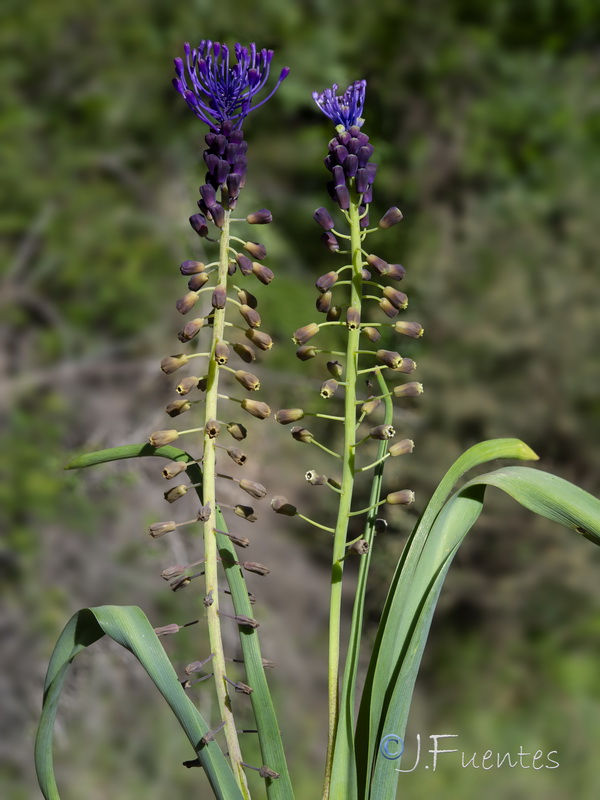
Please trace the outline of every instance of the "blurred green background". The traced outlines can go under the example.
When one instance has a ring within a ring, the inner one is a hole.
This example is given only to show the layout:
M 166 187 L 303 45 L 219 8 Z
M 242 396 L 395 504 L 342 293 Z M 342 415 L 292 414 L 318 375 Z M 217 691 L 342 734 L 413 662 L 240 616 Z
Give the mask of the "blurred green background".
M 389 515 L 390 532 L 377 543 L 369 599 L 369 639 L 406 534 L 448 465 L 471 443 L 495 436 L 520 436 L 541 456 L 541 466 L 600 494 L 599 255 L 597 194 L 600 183 L 600 8 L 594 0 L 428 0 L 207 2 L 152 0 L 4 0 L 0 13 L 1 270 L 0 431 L 0 796 L 9 800 L 38 798 L 30 753 L 47 661 L 60 628 L 79 607 L 107 603 L 141 604 L 155 626 L 197 617 L 198 595 L 193 588 L 173 596 L 158 576 L 163 566 L 201 557 L 192 533 L 154 542 L 143 533 L 149 522 L 167 518 L 157 463 L 118 465 L 72 475 L 61 470 L 72 453 L 140 440 L 161 426 L 173 383 L 157 370 L 160 357 L 179 348 L 174 300 L 185 290 L 177 266 L 184 258 L 205 256 L 188 223 L 204 173 L 200 157 L 204 130 L 171 87 L 172 61 L 186 40 L 252 41 L 276 49 L 274 73 L 287 63 L 293 70 L 273 101 L 246 121 L 250 169 L 241 209 L 272 208 L 277 224 L 252 232 L 267 244 L 276 279 L 260 296 L 264 328 L 278 341 L 262 367 L 263 397 L 274 407 L 316 402 L 323 366 L 295 360 L 289 332 L 314 318 L 314 279 L 335 263 L 321 245 L 311 211 L 328 202 L 322 158 L 332 130 L 311 101 L 312 90 L 367 78 L 366 130 L 380 162 L 373 217 L 397 203 L 406 215 L 402 224 L 371 241 L 379 256 L 405 264 L 411 313 L 426 329 L 425 339 L 402 353 L 416 356 L 426 392 L 418 403 L 398 410 L 395 427 L 418 443 L 414 454 L 389 470 L 388 485 L 416 490 L 415 510 Z M 465 769 L 448 757 L 433 775 L 422 768 L 401 778 L 399 797 L 594 799 L 600 790 L 596 753 L 600 740 L 600 557 L 591 545 L 490 492 L 488 508 L 455 560 L 442 595 L 416 691 L 409 741 L 435 733 L 459 733 L 459 751 L 558 751 L 559 770 Z M 69 681 L 57 725 L 56 760 L 63 800 L 208 796 L 200 771 L 180 767 L 191 754 L 182 734 L 131 659 L 102 642 L 79 660 Z M 328 544 L 293 520 L 282 525 L 265 511 L 252 532 L 252 556 L 271 565 L 271 576 L 251 581 L 259 599 L 264 655 L 279 662 L 272 679 L 300 800 L 317 798 L 324 751 Z M 329 498 L 303 482 L 303 472 L 327 465 L 271 420 L 251 426 L 251 474 L 325 520 L 332 512 Z M 199 626 L 165 643 L 178 669 L 207 653 Z M 211 720 L 211 689 L 201 683 L 194 696 Z M 259 763 L 254 743 L 248 741 L 249 762 Z M 229 630 L 227 646 L 235 652 L 235 631 Z

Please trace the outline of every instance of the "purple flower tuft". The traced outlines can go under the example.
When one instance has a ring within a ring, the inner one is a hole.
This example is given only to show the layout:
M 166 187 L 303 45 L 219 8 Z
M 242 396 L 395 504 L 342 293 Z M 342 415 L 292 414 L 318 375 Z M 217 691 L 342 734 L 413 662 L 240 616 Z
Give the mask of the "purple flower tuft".
M 350 85 L 343 95 L 335 95 L 339 85 L 333 84 L 332 89 L 326 89 L 321 93 L 313 92 L 312 96 L 318 106 L 328 118 L 332 120 L 336 126 L 340 125 L 346 130 L 353 126 L 361 127 L 364 121 L 361 117 L 365 100 L 366 80 L 359 80 Z
M 234 50 L 237 63 L 230 67 L 229 50 L 226 45 L 208 40 L 202 40 L 194 50 L 187 42 L 184 46 L 186 66 L 181 58 L 174 59 L 177 78 L 173 79 L 174 88 L 183 96 L 191 110 L 214 131 L 219 132 L 224 122 L 230 122 L 233 129 L 239 129 L 245 117 L 268 100 L 275 92 L 290 71 L 288 67 L 283 68 L 272 92 L 256 105 L 252 105 L 253 99 L 264 87 L 268 78 L 273 54 L 272 50 L 263 49 L 258 52 L 254 42 L 247 48 L 236 42 Z

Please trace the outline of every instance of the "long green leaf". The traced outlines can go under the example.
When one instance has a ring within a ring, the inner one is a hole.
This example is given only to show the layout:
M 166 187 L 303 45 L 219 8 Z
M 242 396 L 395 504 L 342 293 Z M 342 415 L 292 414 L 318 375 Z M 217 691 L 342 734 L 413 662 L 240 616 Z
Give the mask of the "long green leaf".
M 376 730 L 373 744 L 376 749 L 382 737 L 390 733 L 403 737 L 417 673 L 437 600 L 450 564 L 462 541 L 481 513 L 486 487 L 490 485 L 500 488 L 530 510 L 576 531 L 596 544 L 600 544 L 600 501 L 578 487 L 554 475 L 524 467 L 507 467 L 475 478 L 470 481 L 449 500 L 436 518 L 425 541 L 410 587 L 404 593 L 402 610 L 398 618 L 390 617 L 385 626 L 401 637 L 399 652 L 380 653 L 380 657 L 388 660 L 390 683 L 386 689 L 380 722 Z M 398 763 L 376 752 L 370 797 L 382 800 L 394 799 L 399 774 L 396 770 Z
M 133 653 L 170 706 L 187 736 L 205 771 L 216 797 L 220 800 L 243 800 L 231 770 L 218 745 L 213 740 L 204 745 L 200 741 L 210 729 L 185 692 L 159 640 L 146 616 L 138 607 L 100 606 L 81 610 L 72 617 L 59 638 L 50 661 L 45 682 L 43 707 L 35 745 L 35 761 L 39 784 L 46 800 L 60 800 L 53 768 L 52 747 L 53 731 L 59 698 L 70 664 L 77 654 L 105 635 Z
M 498 458 L 507 458 L 523 460 L 536 460 L 537 456 L 523 441 L 508 438 L 491 440 L 473 446 L 460 456 L 443 477 L 406 544 L 392 580 L 381 617 L 371 656 L 360 705 L 355 741 L 359 789 L 359 797 L 367 797 L 367 786 L 375 755 L 376 733 L 380 724 L 386 691 L 390 684 L 392 664 L 397 663 L 400 650 L 405 639 L 406 631 L 400 631 L 386 625 L 387 619 L 400 620 L 404 598 L 407 594 L 424 545 L 432 525 L 458 480 L 471 469 Z
M 240 638 L 248 684 L 254 689 L 250 697 L 257 725 L 259 742 L 264 764 L 279 774 L 279 779 L 266 779 L 268 800 L 293 800 L 293 792 L 279 728 L 262 661 L 258 633 L 255 629 L 240 627 Z M 165 457 L 171 460 L 193 462 L 193 456 L 171 445 L 155 448 L 148 444 L 136 444 L 115 447 L 76 457 L 67 465 L 67 469 L 83 468 L 117 460 L 149 456 Z M 217 533 L 217 543 L 236 614 L 253 618 L 255 613 L 250 601 L 247 587 L 242 571 L 236 563 L 237 554 L 231 541 L 225 534 Z M 195 489 L 202 503 L 202 472 L 197 464 L 190 464 L 187 470 L 191 483 L 200 485 Z M 217 525 L 220 530 L 227 531 L 227 527 L 221 512 L 217 507 Z

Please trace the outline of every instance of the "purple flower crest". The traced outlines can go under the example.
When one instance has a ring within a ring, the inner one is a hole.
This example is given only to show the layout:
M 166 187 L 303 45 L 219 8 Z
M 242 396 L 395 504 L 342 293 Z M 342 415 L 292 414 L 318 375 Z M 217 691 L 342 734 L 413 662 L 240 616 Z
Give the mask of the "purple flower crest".
M 236 42 L 234 50 L 237 63 L 230 66 L 230 55 L 227 45 L 203 39 L 193 50 L 188 42 L 184 46 L 186 65 L 181 58 L 174 59 L 176 75 L 172 85 L 183 96 L 191 110 L 214 131 L 219 131 L 225 122 L 231 122 L 233 129 L 239 129 L 245 117 L 252 111 L 264 104 L 274 93 L 289 73 L 289 67 L 283 68 L 273 90 L 259 103 L 252 105 L 253 100 L 266 84 L 274 51 L 265 49 L 258 51 L 254 42 L 247 47 Z
M 341 125 L 346 130 L 353 126 L 361 127 L 364 121 L 361 117 L 365 100 L 366 80 L 359 80 L 352 83 L 342 95 L 336 95 L 339 86 L 335 84 L 321 93 L 314 91 L 312 96 L 318 106 L 325 115 L 333 121 L 336 126 Z

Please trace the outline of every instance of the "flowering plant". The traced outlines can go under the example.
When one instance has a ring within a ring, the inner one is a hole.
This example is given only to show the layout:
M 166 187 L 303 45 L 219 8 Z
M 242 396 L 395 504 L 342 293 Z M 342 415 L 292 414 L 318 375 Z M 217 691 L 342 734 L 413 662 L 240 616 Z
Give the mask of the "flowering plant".
M 263 330 L 257 300 L 248 287 L 253 280 L 268 286 L 274 278 L 261 243 L 233 235 L 234 226 L 271 224 L 272 216 L 266 208 L 233 218 L 246 180 L 247 150 L 243 120 L 272 96 L 290 71 L 284 68 L 269 95 L 258 100 L 268 80 L 273 51 L 235 45 L 233 65 L 226 45 L 203 40 L 195 50 L 185 44 L 186 61 L 176 58 L 174 86 L 197 117 L 209 127 L 203 156 L 207 174 L 199 190 L 198 211 L 189 218 L 194 232 L 219 251 L 213 261 L 184 260 L 180 268 L 188 289 L 175 305 L 183 316 L 200 307 L 199 315 L 185 322 L 177 335 L 186 351 L 166 356 L 160 364 L 164 374 L 184 371 L 165 413 L 173 419 L 186 413 L 196 421 L 187 429 L 170 428 L 151 432 L 146 443 L 121 446 L 76 458 L 68 466 L 74 469 L 121 459 L 151 456 L 166 459 L 163 478 L 180 481 L 165 491 L 165 502 L 172 504 L 193 491 L 200 505 L 194 519 L 157 521 L 148 530 L 155 540 L 183 526 L 202 530 L 202 557 L 194 563 L 167 566 L 161 574 L 174 592 L 202 583 L 202 620 L 153 627 L 139 608 L 107 606 L 79 611 L 65 627 L 50 662 L 36 747 L 36 765 L 41 788 L 47 800 L 59 798 L 52 765 L 52 732 L 58 698 L 71 660 L 83 649 L 106 634 L 135 654 L 167 701 L 189 739 L 196 757 L 184 764 L 203 767 L 216 797 L 231 800 L 265 795 L 272 800 L 290 800 L 294 796 L 278 722 L 265 673 L 273 664 L 261 655 L 258 620 L 244 574 L 267 575 L 268 567 L 242 556 L 252 543 L 237 527 L 257 520 L 255 506 L 269 494 L 261 483 L 239 476 L 248 459 L 241 444 L 249 434 L 244 421 L 273 419 L 290 428 L 294 440 L 321 448 L 331 457 L 334 475 L 322 475 L 310 467 L 304 476 L 310 485 L 327 487 L 336 499 L 335 518 L 331 525 L 300 512 L 292 500 L 277 494 L 270 501 L 274 513 L 296 517 L 324 531 L 331 538 L 331 589 L 328 673 L 329 701 L 323 799 L 392 800 L 396 792 L 399 771 L 382 742 L 403 737 L 414 684 L 440 589 L 455 553 L 483 508 L 486 485 L 498 486 L 530 510 L 568 526 L 598 545 L 600 541 L 600 502 L 582 490 L 550 474 L 524 467 L 506 467 L 475 477 L 452 494 L 456 482 L 471 469 L 498 458 L 534 460 L 538 457 L 519 439 L 497 439 L 473 446 L 451 466 L 422 512 L 397 565 L 384 606 L 361 695 L 357 703 L 358 662 L 371 555 L 386 527 L 383 509 L 391 513 L 416 501 L 412 489 L 383 485 L 387 460 L 412 453 L 414 443 L 395 430 L 393 399 L 417 398 L 424 388 L 412 375 L 418 365 L 395 349 L 397 340 L 417 340 L 424 334 L 421 323 L 403 318 L 409 297 L 397 287 L 406 270 L 365 248 L 366 239 L 402 221 L 402 214 L 394 205 L 369 227 L 377 165 L 371 161 L 375 149 L 362 128 L 367 82 L 359 79 L 339 95 L 337 85 L 313 96 L 318 107 L 335 125 L 324 164 L 331 175 L 327 188 L 339 221 L 323 206 L 313 213 L 326 248 L 344 262 L 316 280 L 318 318 L 292 332 L 300 361 L 324 357 L 327 375 L 319 390 L 322 400 L 335 404 L 343 393 L 340 414 L 287 407 L 272 414 L 256 375 L 244 369 L 274 345 L 271 336 Z M 206 623 L 211 653 L 187 665 L 178 679 L 159 640 L 200 622 Z M 262 764 L 247 763 L 236 720 L 236 696 L 252 705 Z M 352 556 L 360 560 L 347 648 L 341 642 L 341 600 L 345 561 Z M 215 720 L 205 721 L 185 692 L 192 684 L 211 678 L 217 702 Z M 330 420 L 343 427 L 341 452 L 300 423 L 307 417 Z M 221 628 L 232 624 L 239 630 L 240 658 L 226 658 Z M 369 476 L 369 506 L 356 508 L 357 482 Z M 242 494 L 234 505 L 224 502 L 220 481 L 231 481 Z M 172 444 L 189 435 L 202 443 L 201 453 L 193 454 Z M 257 772 L 265 787 L 250 791 L 248 773 Z M 330 330 L 336 331 L 336 349 L 332 349 L 324 339 Z M 347 650 L 342 671 L 340 653 Z

